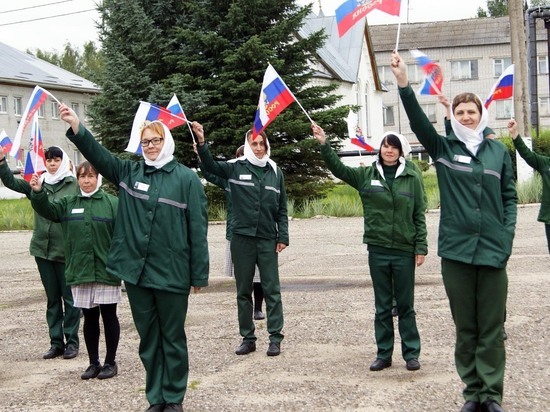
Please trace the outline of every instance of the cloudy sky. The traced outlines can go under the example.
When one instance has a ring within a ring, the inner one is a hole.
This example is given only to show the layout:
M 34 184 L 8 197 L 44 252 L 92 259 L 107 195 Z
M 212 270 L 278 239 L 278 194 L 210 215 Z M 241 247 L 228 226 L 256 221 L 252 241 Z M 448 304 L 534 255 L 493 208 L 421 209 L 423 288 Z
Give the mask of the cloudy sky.
M 2 1 L 0 7 L 0 41 L 21 50 L 37 48 L 48 51 L 61 51 L 66 43 L 70 42 L 73 46 L 81 47 L 87 41 L 97 41 L 95 22 L 99 18 L 95 8 L 95 0 L 18 0 L 14 2 Z M 393 24 L 399 22 L 410 22 L 452 20 L 471 18 L 475 16 L 479 7 L 486 8 L 486 0 L 402 0 L 401 17 L 390 16 L 376 10 L 368 15 L 369 24 Z M 318 12 L 320 3 L 325 16 L 333 15 L 336 9 L 345 0 L 297 0 L 298 4 L 306 4 L 310 2 L 314 3 L 314 11 Z

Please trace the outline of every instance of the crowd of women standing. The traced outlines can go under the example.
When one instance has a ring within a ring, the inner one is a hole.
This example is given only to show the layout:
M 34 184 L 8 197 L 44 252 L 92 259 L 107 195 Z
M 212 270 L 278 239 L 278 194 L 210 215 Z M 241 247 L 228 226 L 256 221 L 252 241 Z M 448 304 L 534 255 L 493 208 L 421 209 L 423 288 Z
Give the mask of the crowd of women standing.
M 189 364 L 184 326 L 190 292 L 208 285 L 207 205 L 204 190 L 196 173 L 173 159 L 175 144 L 169 129 L 159 121 L 143 123 L 141 130 L 142 161 L 120 160 L 97 142 L 70 107 L 60 104 L 60 118 L 70 125 L 67 136 L 89 161 L 77 166 L 78 191 L 66 154 L 55 146 L 46 152 L 48 170 L 42 177 L 34 176 L 30 183 L 13 179 L 4 158 L 0 158 L 0 177 L 6 186 L 27 195 L 36 211 L 32 248 L 48 299 L 47 318 L 52 346 L 43 358 L 74 357 L 78 354 L 79 307 L 84 313 L 84 336 L 90 364 L 81 379 L 110 378 L 119 373 L 115 358 L 120 332 L 115 306 L 121 301 L 120 280 L 124 280 L 134 322 L 140 338 L 139 353 L 146 372 L 146 395 L 150 411 L 181 411 L 187 385 Z M 423 112 L 409 84 L 406 65 L 396 51 L 389 62 L 398 84 L 400 97 L 414 133 L 435 162 L 441 201 L 438 248 L 444 285 L 456 329 L 455 366 L 465 386 L 463 412 L 502 412 L 505 353 L 503 337 L 508 282 L 506 267 L 512 249 L 516 220 L 516 193 L 511 159 L 503 143 L 487 137 L 487 111 L 477 95 L 461 93 L 453 99 L 450 112 L 451 133 L 441 137 Z M 411 149 L 406 138 L 397 133 L 385 133 L 375 162 L 362 168 L 347 167 L 338 159 L 319 124 L 312 124 L 313 136 L 318 140 L 322 158 L 333 175 L 357 189 L 363 204 L 364 224 L 363 242 L 368 245 L 368 262 L 374 290 L 376 357 L 369 370 L 377 372 L 392 366 L 394 339 L 392 300 L 396 302 L 402 356 L 408 371 L 420 370 L 420 339 L 414 307 L 415 268 L 423 264 L 427 254 L 426 199 L 421 172 L 406 158 Z M 258 270 L 266 304 L 269 339 L 267 356 L 280 355 L 284 324 L 277 255 L 289 245 L 287 203 L 283 172 L 270 157 L 270 144 L 264 132 L 255 137 L 249 129 L 244 138 L 244 153 L 231 161 L 215 161 L 210 154 L 201 123 L 193 122 L 192 127 L 198 139 L 197 151 L 204 171 L 222 179 L 232 205 L 230 247 L 236 283 L 239 330 L 243 340 L 234 353 L 242 356 L 257 350 L 252 299 L 254 277 Z M 507 126 L 517 149 L 530 165 L 544 173 L 544 198 L 539 219 L 545 222 L 550 239 L 548 203 L 548 158 L 529 152 L 519 137 L 514 119 Z M 99 357 L 99 317 L 103 317 L 107 347 L 103 366 Z M 102 175 L 119 187 L 118 199 L 100 189 Z

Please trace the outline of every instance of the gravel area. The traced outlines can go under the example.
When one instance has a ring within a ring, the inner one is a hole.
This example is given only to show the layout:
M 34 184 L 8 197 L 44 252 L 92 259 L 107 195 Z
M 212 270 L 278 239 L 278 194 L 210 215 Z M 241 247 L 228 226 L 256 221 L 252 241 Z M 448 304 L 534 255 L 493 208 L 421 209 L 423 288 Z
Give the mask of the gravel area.
M 230 411 L 253 410 L 286 411 L 421 411 L 458 411 L 463 403 L 461 393 L 463 386 L 455 371 L 453 357 L 454 329 L 439 270 L 440 261 L 436 253 L 438 212 L 428 212 L 429 254 L 425 264 L 417 271 L 416 301 L 417 321 L 422 342 L 421 369 L 415 372 L 407 371 L 400 352 L 399 338 L 397 333 L 392 367 L 380 372 L 370 372 L 368 368 L 376 354 L 373 327 L 374 308 L 372 286 L 368 273 L 366 248 L 362 243 L 362 218 L 324 218 L 290 221 L 291 245 L 279 256 L 285 321 L 281 356 L 266 357 L 268 337 L 265 321 L 257 321 L 258 350 L 248 356 L 235 356 L 234 349 L 240 342 L 237 323 L 234 283 L 223 275 L 223 256 L 225 248 L 225 225 L 210 225 L 209 232 L 211 263 L 210 287 L 191 296 L 186 327 L 190 354 L 190 380 L 184 404 L 185 411 Z M 2 232 L 0 236 L 3 245 L 0 290 L 0 411 L 141 411 L 149 407 L 143 391 L 145 374 L 137 353 L 139 341 L 132 321 L 127 299 L 120 305 L 121 339 L 118 354 L 119 375 L 113 379 L 84 381 L 79 378 L 88 363 L 81 330 L 81 354 L 73 360 L 43 360 L 42 355 L 49 347 L 45 316 L 45 298 L 34 260 L 28 253 L 30 232 Z M 550 263 L 543 224 L 536 222 L 539 204 L 519 208 L 514 251 L 509 263 L 507 366 L 503 407 L 508 411 L 548 412 L 550 399 L 549 336 L 550 324 L 548 296 L 550 288 Z M 104 356 L 104 345 L 101 341 L 100 356 Z

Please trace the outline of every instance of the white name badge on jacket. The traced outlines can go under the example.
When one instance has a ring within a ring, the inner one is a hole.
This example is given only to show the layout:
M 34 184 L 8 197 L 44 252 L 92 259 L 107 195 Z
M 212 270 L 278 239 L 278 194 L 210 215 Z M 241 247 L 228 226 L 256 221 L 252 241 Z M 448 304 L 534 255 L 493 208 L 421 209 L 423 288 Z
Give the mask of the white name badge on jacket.
M 379 180 L 373 180 L 375 179 L 371 180 L 371 186 L 376 186 L 383 187 L 383 186 Z
M 252 180 L 252 175 L 250 174 L 243 174 L 239 175 L 239 180 Z
M 145 192 L 149 191 L 148 190 L 150 185 L 140 182 L 136 182 L 134 185 L 134 189 L 139 190 Z
M 470 156 L 458 155 L 455 154 L 453 158 L 454 161 L 467 164 L 471 163 L 471 158 Z
M 73 214 L 79 214 L 84 213 L 84 208 L 73 208 L 71 212 Z

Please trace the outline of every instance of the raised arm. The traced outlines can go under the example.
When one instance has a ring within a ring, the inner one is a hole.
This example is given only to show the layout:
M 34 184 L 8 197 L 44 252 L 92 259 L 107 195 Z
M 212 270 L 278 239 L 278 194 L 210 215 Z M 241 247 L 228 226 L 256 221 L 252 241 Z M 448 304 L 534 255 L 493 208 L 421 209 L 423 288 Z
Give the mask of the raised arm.
M 32 207 L 39 215 L 54 222 L 60 222 L 65 208 L 64 198 L 58 200 L 57 202 L 53 203 L 49 201 L 47 194 L 43 189 L 38 175 L 34 174 L 31 179 L 30 184 L 32 191 L 30 197 Z
M 13 173 L 9 167 L 5 156 L 0 149 L 0 179 L 4 185 L 6 187 L 12 190 L 25 195 L 29 198 L 32 190 L 28 182 L 22 179 L 16 179 L 13 175 Z
M 208 146 L 205 142 L 205 138 L 203 128 L 201 124 L 196 121 L 192 123 L 192 127 L 198 142 L 198 154 L 202 164 L 201 170 L 213 174 L 222 178 L 227 179 L 232 169 L 232 166 L 226 162 L 222 161 L 214 161 L 208 148 Z

